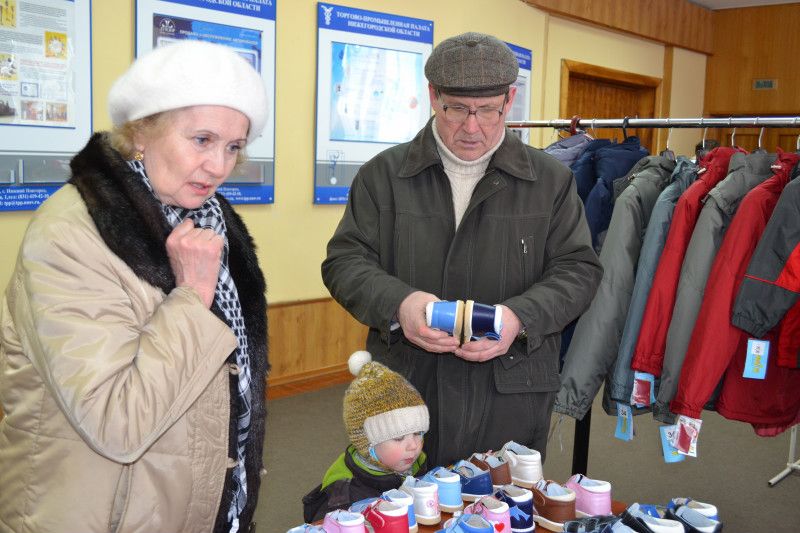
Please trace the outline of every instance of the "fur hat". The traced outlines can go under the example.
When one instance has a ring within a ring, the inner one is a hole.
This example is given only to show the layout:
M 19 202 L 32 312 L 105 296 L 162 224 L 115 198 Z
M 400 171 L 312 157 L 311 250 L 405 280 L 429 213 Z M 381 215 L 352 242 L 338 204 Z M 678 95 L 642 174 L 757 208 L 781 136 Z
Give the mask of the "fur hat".
M 370 458 L 369 448 L 382 442 L 416 432 L 426 432 L 429 427 L 429 412 L 420 394 L 405 378 L 380 363 L 372 361 L 370 353 L 365 351 L 357 351 L 350 356 L 348 363 L 350 370 L 356 377 L 346 390 L 343 405 L 343 418 L 349 439 L 363 458 Z
M 249 120 L 248 143 L 260 135 L 266 123 L 268 115 L 268 105 L 266 89 L 260 74 L 244 59 L 229 47 L 196 40 L 186 40 L 176 43 L 159 47 L 139 57 L 113 85 L 109 94 L 109 109 L 112 122 L 116 126 L 162 112 L 185 107 L 200 105 L 216 105 L 230 107 L 243 113 Z
M 519 67 L 518 61 L 512 51 L 505 43 L 490 35 L 474 32 L 469 32 L 444 40 L 435 47 L 425 66 L 425 74 L 430 83 L 440 92 L 456 96 L 470 96 L 475 97 L 494 96 L 506 93 L 517 78 Z

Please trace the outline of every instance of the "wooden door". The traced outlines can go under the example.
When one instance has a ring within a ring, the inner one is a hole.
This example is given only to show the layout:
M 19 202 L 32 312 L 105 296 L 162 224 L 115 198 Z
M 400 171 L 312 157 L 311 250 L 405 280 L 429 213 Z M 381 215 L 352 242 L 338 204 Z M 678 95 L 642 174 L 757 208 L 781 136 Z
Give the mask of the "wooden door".
M 570 118 L 576 114 L 585 119 L 596 118 L 621 119 L 627 116 L 631 118 L 651 118 L 656 116 L 656 104 L 661 81 L 660 79 L 564 60 L 562 64 L 561 105 L 560 113 L 562 118 Z M 642 145 L 652 152 L 654 148 L 654 130 L 649 128 L 627 128 L 627 135 L 638 135 Z M 623 140 L 622 129 L 597 129 L 589 132 L 593 137 Z
M 787 152 L 793 152 L 797 150 L 798 136 L 800 136 L 800 128 L 765 128 L 761 140 L 761 146 L 769 152 L 775 152 L 778 147 Z M 758 139 L 762 128 L 737 128 L 735 134 L 735 143 L 736 145 L 749 151 L 755 150 L 758 146 Z M 733 128 L 720 128 L 712 129 L 710 128 L 707 133 L 707 138 L 717 140 L 721 146 L 731 146 L 731 135 L 733 132 Z

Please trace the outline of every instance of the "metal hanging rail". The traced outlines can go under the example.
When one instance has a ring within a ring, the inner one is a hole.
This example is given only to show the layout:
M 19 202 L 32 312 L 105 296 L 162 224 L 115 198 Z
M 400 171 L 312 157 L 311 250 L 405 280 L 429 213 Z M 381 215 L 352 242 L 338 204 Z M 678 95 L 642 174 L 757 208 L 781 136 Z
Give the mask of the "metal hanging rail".
M 581 118 L 577 120 L 562 119 L 529 121 L 507 121 L 506 126 L 513 128 L 542 128 L 569 129 L 576 126 L 582 129 L 595 128 L 729 128 L 756 127 L 782 127 L 787 128 L 800 127 L 800 116 L 788 116 L 786 117 L 741 117 L 719 118 L 655 118 L 589 119 Z
M 736 128 L 752 127 L 757 128 L 800 128 L 800 116 L 768 117 L 690 118 L 633 118 L 627 117 L 620 119 L 586 119 L 576 115 L 570 119 L 527 121 L 506 121 L 505 126 L 512 128 L 550 128 L 574 132 L 581 130 L 600 128 L 634 129 L 643 128 L 733 128 L 735 133 Z M 587 474 L 588 466 L 589 440 L 592 413 L 590 408 L 582 420 L 576 420 L 574 432 L 572 474 Z M 796 442 L 799 425 L 792 428 L 789 457 L 787 468 L 770 480 L 768 485 L 773 486 L 792 472 L 800 469 L 800 461 L 796 456 Z M 798 136 L 797 148 L 800 152 L 800 136 Z M 759 147 L 761 144 L 761 136 L 759 136 Z

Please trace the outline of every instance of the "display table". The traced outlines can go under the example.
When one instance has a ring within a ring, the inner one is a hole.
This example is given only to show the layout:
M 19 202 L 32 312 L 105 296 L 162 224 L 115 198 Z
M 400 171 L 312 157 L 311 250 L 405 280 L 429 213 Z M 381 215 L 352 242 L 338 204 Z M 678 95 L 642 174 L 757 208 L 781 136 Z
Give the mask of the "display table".
M 452 517 L 451 513 L 442 512 L 442 522 L 437 525 L 429 526 L 419 524 L 418 533 L 433 533 L 442 529 L 443 529 L 445 522 Z M 622 502 L 614 500 L 612 503 L 612 514 L 618 515 L 624 511 L 628 506 Z M 535 533 L 553 533 L 547 529 L 537 525 L 535 528 Z

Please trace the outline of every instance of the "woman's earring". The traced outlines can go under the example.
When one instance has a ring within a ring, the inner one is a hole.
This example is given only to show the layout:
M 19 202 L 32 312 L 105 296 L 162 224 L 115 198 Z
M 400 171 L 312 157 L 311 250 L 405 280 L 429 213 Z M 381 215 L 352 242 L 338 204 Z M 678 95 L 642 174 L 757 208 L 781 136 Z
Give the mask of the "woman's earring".
M 134 160 L 141 162 L 144 158 L 144 156 L 143 152 L 137 150 L 134 154 Z

